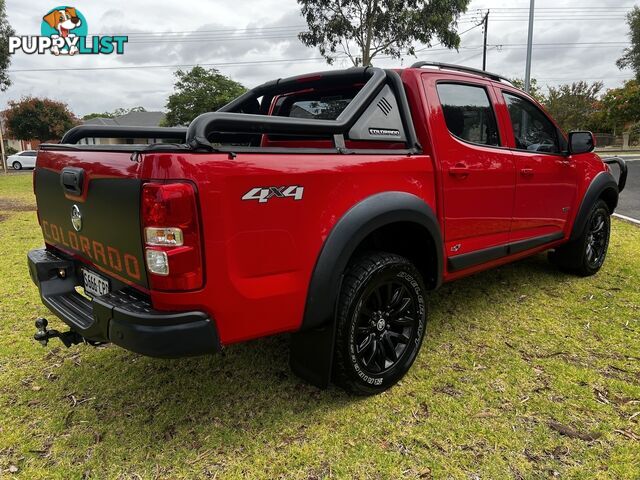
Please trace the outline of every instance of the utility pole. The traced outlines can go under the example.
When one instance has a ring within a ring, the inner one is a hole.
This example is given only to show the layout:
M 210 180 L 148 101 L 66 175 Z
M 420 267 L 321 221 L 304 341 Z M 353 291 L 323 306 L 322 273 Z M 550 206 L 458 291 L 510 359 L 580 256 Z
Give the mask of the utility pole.
M 5 155 L 4 142 L 2 128 L 2 120 L 1 116 L 2 114 L 0 112 L 0 161 L 2 162 L 2 166 L 4 174 L 7 174 L 6 158 Z
M 525 90 L 528 94 L 530 90 L 531 74 L 532 49 L 533 37 L 534 13 L 534 8 L 535 0 L 530 0 L 529 24 L 528 31 L 527 54 L 526 61 L 525 84 Z
M 488 10 L 485 16 L 483 21 L 484 25 L 484 34 L 483 55 L 483 61 L 482 70 L 486 71 L 487 51 L 487 46 L 488 26 L 488 22 L 490 10 Z

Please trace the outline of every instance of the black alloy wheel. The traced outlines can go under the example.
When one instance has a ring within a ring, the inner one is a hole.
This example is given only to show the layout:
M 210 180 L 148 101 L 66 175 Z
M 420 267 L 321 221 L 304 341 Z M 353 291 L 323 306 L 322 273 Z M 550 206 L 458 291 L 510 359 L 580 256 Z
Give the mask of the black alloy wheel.
M 609 214 L 601 209 L 595 212 L 591 218 L 589 223 L 586 247 L 585 251 L 586 261 L 589 268 L 594 269 L 598 269 L 604 261 L 608 245 L 609 235 Z
M 368 374 L 377 375 L 385 372 L 394 367 L 406 352 L 409 343 L 415 335 L 418 322 L 417 311 L 417 296 L 406 283 L 404 279 L 390 278 L 385 282 L 371 285 L 364 293 L 362 304 L 357 314 L 358 316 L 354 338 L 356 357 L 362 368 Z
M 409 260 L 396 254 L 380 252 L 374 252 L 359 256 L 350 263 L 343 281 L 336 319 L 337 324 L 335 353 L 333 373 L 335 381 L 349 391 L 359 395 L 370 395 L 382 392 L 397 383 L 411 367 L 418 353 L 424 336 L 426 321 L 425 287 L 420 273 Z

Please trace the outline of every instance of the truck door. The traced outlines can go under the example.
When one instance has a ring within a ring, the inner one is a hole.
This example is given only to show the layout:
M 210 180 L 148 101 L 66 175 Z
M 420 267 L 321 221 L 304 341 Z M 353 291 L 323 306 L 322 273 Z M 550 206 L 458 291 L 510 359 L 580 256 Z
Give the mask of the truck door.
M 575 163 L 562 153 L 566 149 L 565 140 L 557 127 L 538 106 L 516 92 L 500 89 L 501 96 L 507 111 L 511 127 L 507 135 L 515 159 L 516 177 L 516 189 L 512 230 L 510 241 L 515 242 L 528 239 L 556 239 L 561 238 L 575 201 L 577 190 L 577 176 Z
M 434 150 L 441 169 L 445 241 L 449 271 L 462 270 L 504 256 L 509 238 L 515 189 L 515 170 L 513 156 L 509 150 L 504 148 L 493 105 L 495 95 L 490 82 L 484 82 L 480 79 L 471 81 L 462 76 L 460 81 L 451 80 L 451 74 L 444 77 L 431 74 L 423 76 L 429 104 L 429 120 Z

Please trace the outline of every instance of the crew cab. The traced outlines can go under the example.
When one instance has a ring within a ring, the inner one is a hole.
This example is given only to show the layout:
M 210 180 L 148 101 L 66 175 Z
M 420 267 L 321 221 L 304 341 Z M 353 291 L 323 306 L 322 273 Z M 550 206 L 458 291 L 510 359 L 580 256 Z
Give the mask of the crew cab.
M 623 160 L 615 159 L 623 173 L 616 180 L 608 164 L 593 153 L 594 139 L 590 132 L 564 133 L 537 102 L 498 75 L 454 65 L 420 62 L 407 69 L 390 70 L 368 67 L 317 73 L 269 82 L 250 90 L 216 112 L 201 114 L 187 128 L 75 127 L 59 143 L 40 146 L 33 184 L 45 247 L 28 252 L 29 270 L 45 305 L 71 328 L 68 332 L 49 330 L 45 318 L 38 319 L 35 338 L 43 343 L 56 336 L 66 344 L 110 342 L 140 354 L 167 358 L 212 353 L 227 345 L 269 335 L 291 332 L 290 362 L 294 373 L 323 388 L 332 380 L 355 394 L 375 394 L 395 384 L 413 364 L 428 328 L 426 303 L 430 292 L 446 282 L 548 250 L 550 261 L 579 275 L 592 275 L 602 267 L 607 252 L 612 215 L 627 176 Z M 125 144 L 128 138 L 156 138 L 151 145 Z M 123 139 L 121 144 L 99 144 L 102 137 Z

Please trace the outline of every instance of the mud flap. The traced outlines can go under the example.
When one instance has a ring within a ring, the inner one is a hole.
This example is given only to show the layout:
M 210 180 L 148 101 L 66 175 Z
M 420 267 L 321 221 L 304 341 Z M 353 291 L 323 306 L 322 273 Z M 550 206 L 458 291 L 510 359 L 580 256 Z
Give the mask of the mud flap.
M 328 387 L 331 380 L 333 358 L 335 343 L 336 321 L 331 321 L 326 325 L 305 331 L 292 334 L 290 349 L 290 366 L 292 371 L 298 376 L 309 383 L 320 388 L 324 389 Z

